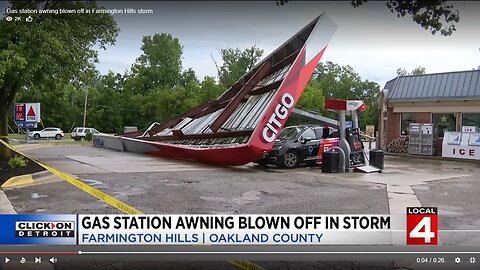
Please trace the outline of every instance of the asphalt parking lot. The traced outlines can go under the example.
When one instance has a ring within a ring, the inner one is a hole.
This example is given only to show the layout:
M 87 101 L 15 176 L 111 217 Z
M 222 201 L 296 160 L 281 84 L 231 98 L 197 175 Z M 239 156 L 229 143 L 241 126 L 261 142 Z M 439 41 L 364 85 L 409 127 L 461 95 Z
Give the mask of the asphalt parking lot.
M 386 156 L 384 173 L 365 174 L 361 173 L 324 174 L 319 167 L 305 167 L 288 170 L 260 167 L 254 164 L 237 167 L 216 167 L 190 162 L 165 159 L 76 144 L 78 145 L 29 145 L 19 148 L 25 153 L 96 188 L 145 213 L 236 214 L 275 214 L 279 213 L 290 214 L 405 214 L 405 206 L 437 206 L 439 210 L 439 230 L 457 230 L 456 234 L 445 238 L 443 243 L 455 245 L 472 245 L 480 243 L 480 189 L 479 164 L 392 156 Z M 117 213 L 121 212 L 55 176 L 51 176 L 47 181 L 18 188 L 4 189 L 5 193 L 18 213 Z

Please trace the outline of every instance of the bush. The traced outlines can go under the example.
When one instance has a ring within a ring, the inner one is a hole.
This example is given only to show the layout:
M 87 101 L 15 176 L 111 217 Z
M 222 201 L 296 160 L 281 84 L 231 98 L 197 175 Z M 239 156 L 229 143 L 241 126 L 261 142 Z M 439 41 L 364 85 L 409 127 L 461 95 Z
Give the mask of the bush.
M 89 142 L 92 141 L 93 136 L 92 133 L 88 133 L 86 134 L 85 135 L 85 140 Z
M 15 157 L 10 159 L 8 162 L 8 163 L 11 168 L 16 168 L 25 167 L 26 165 L 26 161 L 23 156 L 15 156 Z

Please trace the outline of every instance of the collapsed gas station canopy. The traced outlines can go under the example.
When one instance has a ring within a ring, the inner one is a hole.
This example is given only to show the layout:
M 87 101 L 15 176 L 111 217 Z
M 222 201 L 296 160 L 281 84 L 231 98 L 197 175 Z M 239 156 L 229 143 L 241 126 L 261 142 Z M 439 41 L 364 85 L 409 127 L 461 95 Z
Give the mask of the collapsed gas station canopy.
M 115 138 L 121 141 L 123 150 L 144 153 L 173 158 L 190 159 L 221 165 L 240 165 L 260 159 L 264 154 L 270 150 L 277 136 L 281 131 L 325 50 L 337 26 L 323 13 L 313 20 L 244 75 L 218 98 L 200 105 L 164 123 L 153 123 L 148 129 L 143 132 L 125 134 Z M 108 147 L 108 141 L 114 139 L 100 137 L 102 146 Z

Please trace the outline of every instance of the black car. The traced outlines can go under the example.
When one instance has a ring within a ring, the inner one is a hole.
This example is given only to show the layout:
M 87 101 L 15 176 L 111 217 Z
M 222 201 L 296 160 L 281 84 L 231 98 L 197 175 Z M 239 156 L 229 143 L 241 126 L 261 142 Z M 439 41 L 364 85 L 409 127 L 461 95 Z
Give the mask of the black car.
M 315 163 L 321 158 L 321 154 L 325 149 L 323 148 L 338 144 L 338 138 L 332 138 L 334 137 L 339 137 L 335 129 L 325 126 L 291 126 L 283 129 L 274 144 L 267 157 L 257 162 L 260 164 L 268 164 L 275 165 L 280 167 L 293 168 L 302 163 Z

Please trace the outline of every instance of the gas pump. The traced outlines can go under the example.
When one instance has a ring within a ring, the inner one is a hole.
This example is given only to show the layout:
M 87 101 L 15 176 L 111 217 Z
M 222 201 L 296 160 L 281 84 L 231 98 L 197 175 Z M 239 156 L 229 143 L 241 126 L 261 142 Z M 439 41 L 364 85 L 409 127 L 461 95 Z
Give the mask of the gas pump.
M 363 152 L 364 147 L 362 142 L 360 139 L 360 132 L 359 128 L 346 128 L 346 133 L 345 131 L 346 139 L 351 149 L 350 158 L 350 162 L 352 167 L 356 167 L 365 165 L 365 159 L 364 150 Z
M 366 109 L 364 101 L 360 100 L 348 100 L 330 99 L 325 101 L 325 108 L 330 110 L 337 111 L 339 115 L 339 138 L 338 147 L 342 149 L 345 155 L 345 169 L 349 171 L 356 169 L 365 172 L 371 172 L 380 171 L 379 169 L 368 165 L 365 159 L 364 147 L 360 137 L 360 131 L 358 121 L 358 111 L 362 111 Z M 346 117 L 347 113 L 352 117 L 352 128 L 346 128 Z

